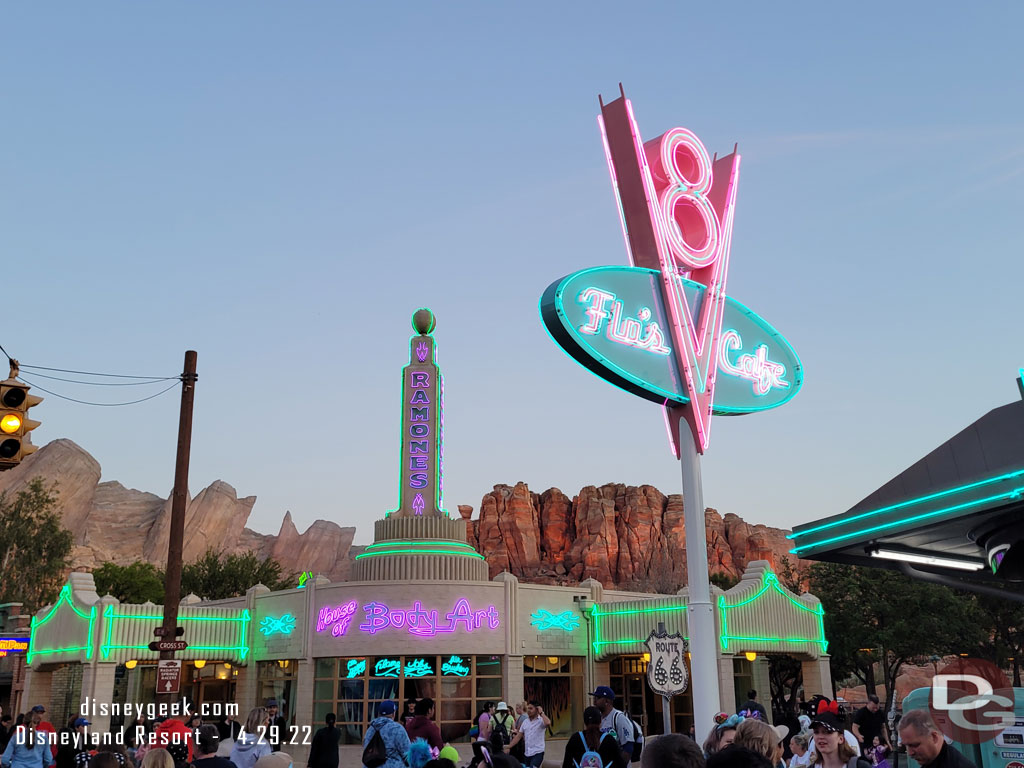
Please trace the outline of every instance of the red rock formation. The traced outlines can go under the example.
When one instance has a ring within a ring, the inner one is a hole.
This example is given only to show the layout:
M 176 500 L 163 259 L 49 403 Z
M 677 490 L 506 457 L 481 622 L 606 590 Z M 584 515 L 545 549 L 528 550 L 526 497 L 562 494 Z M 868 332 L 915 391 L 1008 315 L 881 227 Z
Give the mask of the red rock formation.
M 525 483 L 514 486 L 499 485 L 482 499 L 480 518 L 472 520 L 472 507 L 459 506 L 460 515 L 469 522 L 467 538 L 488 560 L 491 576 L 506 570 L 526 581 L 557 584 L 575 583 L 593 577 L 608 587 L 672 593 L 686 583 L 686 537 L 681 494 L 666 496 L 652 486 L 626 486 L 619 484 L 586 487 L 571 500 L 555 487 L 539 495 L 530 492 Z M 789 555 L 785 531 L 761 525 L 749 525 L 732 512 L 723 517 L 714 509 L 704 511 L 710 571 L 738 578 L 749 561 L 763 559 L 779 568 L 785 556 L 798 572 L 808 564 Z

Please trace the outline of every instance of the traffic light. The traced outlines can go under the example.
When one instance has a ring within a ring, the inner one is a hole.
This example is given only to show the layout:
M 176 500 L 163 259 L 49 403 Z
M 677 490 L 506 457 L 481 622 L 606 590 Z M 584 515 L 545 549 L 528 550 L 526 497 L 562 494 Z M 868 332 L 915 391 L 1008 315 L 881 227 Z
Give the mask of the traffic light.
M 18 465 L 22 459 L 36 451 L 37 447 L 31 444 L 28 433 L 39 426 L 40 422 L 28 418 L 28 409 L 42 402 L 43 398 L 28 394 L 29 387 L 12 377 L 0 382 L 0 471 L 12 468 Z

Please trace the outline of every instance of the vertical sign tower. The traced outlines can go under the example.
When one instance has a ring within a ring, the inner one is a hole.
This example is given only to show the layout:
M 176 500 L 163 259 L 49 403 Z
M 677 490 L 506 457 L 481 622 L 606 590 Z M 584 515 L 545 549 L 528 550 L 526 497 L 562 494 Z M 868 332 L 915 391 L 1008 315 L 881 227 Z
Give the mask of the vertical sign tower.
M 618 387 L 663 406 L 671 449 L 681 465 L 687 548 L 687 626 L 692 659 L 694 718 L 698 734 L 711 730 L 713 713 L 727 706 L 720 693 L 717 675 L 715 618 L 710 592 L 700 458 L 709 445 L 712 415 L 740 415 L 777 407 L 789 401 L 802 386 L 803 369 L 789 342 L 764 319 L 726 294 L 740 161 L 737 150 L 721 158 L 710 156 L 698 136 L 684 128 L 674 128 L 644 143 L 630 101 L 622 97 L 602 106 L 598 121 L 620 216 L 630 267 L 588 267 L 550 284 L 541 300 L 541 317 L 553 339 L 578 362 Z
M 443 506 L 443 378 L 436 360 L 436 345 L 433 336 L 437 321 L 430 309 L 420 308 L 413 314 L 412 323 L 416 334 L 411 338 L 409 362 L 402 370 L 401 429 L 399 463 L 399 494 L 397 507 L 375 523 L 375 542 L 357 556 L 353 576 L 357 580 L 488 580 L 486 560 L 467 543 L 465 520 L 449 517 Z

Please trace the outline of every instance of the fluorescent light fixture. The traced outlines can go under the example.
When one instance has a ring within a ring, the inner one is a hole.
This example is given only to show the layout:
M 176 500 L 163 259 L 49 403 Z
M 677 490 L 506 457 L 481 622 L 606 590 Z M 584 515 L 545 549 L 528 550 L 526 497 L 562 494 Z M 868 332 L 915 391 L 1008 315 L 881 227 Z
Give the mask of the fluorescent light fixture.
M 950 557 L 926 555 L 888 549 L 878 549 L 871 553 L 873 557 L 895 561 L 913 563 L 971 571 L 976 571 L 984 568 L 984 563 L 972 560 Z

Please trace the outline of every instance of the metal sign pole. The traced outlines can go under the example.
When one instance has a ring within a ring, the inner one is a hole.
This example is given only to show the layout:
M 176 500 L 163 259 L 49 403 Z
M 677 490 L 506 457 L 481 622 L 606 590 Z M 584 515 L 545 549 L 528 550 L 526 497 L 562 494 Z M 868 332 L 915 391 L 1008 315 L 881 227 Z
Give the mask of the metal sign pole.
M 663 734 L 668 734 L 673 732 L 672 727 L 671 704 L 671 697 L 664 695 L 662 696 L 663 704 Z M 666 634 L 667 630 L 664 622 L 658 622 L 658 633 L 662 635 Z
M 691 666 L 693 710 L 696 736 L 700 739 L 714 727 L 714 715 L 720 709 L 720 699 L 714 615 L 709 582 L 705 512 L 701 480 L 700 459 L 695 438 L 686 418 L 679 418 L 679 448 L 683 490 L 687 564 L 687 623 L 690 649 L 693 662 Z

